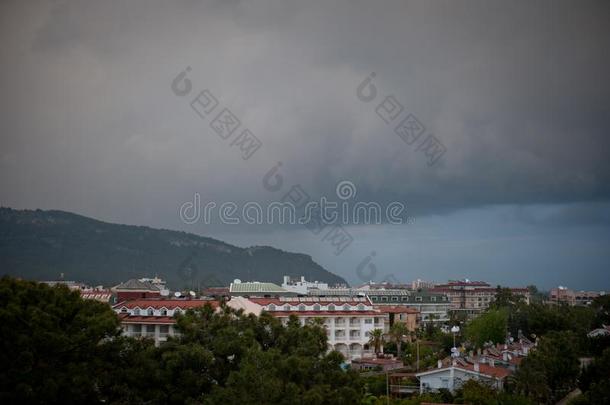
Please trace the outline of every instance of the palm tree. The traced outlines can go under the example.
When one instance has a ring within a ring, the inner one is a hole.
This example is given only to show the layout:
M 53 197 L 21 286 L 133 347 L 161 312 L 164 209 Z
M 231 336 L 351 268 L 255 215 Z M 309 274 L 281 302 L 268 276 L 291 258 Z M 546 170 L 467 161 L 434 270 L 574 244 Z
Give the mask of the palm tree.
M 379 329 L 373 329 L 369 334 L 369 345 L 370 345 L 374 346 L 375 354 L 377 354 L 381 351 L 381 347 L 383 343 L 383 330 Z
M 397 357 L 400 358 L 401 354 L 401 347 L 403 340 L 406 336 L 410 335 L 410 332 L 407 327 L 403 322 L 395 322 L 390 329 L 388 335 L 391 341 L 395 343 L 397 348 Z

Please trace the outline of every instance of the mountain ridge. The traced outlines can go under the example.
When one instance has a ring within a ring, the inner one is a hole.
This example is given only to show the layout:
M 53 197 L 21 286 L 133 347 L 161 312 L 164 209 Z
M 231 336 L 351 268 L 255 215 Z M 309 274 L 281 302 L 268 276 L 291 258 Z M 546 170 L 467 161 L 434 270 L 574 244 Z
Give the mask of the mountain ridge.
M 0 268 L 4 274 L 40 280 L 58 279 L 62 272 L 65 278 L 95 284 L 112 285 L 130 278 L 157 276 L 167 279 L 169 287 L 199 289 L 210 286 L 227 285 L 235 278 L 280 283 L 284 274 L 294 277 L 304 276 L 309 280 L 316 280 L 336 284 L 346 283 L 344 279 L 332 273 L 313 261 L 310 255 L 288 252 L 268 246 L 254 246 L 243 248 L 209 237 L 186 232 L 135 225 L 116 224 L 61 210 L 18 210 L 0 206 Z

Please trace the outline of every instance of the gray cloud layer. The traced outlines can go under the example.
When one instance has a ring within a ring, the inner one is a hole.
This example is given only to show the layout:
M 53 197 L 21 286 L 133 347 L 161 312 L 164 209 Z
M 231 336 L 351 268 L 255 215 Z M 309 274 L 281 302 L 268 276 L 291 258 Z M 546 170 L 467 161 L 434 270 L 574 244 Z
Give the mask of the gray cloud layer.
M 1 62 L 0 131 L 0 203 L 15 207 L 62 208 L 113 221 L 177 227 L 177 207 L 198 191 L 208 200 L 262 201 L 280 197 L 261 188 L 261 177 L 279 160 L 287 182 L 302 184 L 313 195 L 333 195 L 336 182 L 347 178 L 357 185 L 359 200 L 405 202 L 417 216 L 499 204 L 551 204 L 608 200 L 610 105 L 610 4 L 605 1 L 537 1 L 533 2 L 465 1 L 341 1 L 297 2 L 275 1 L 102 1 L 4 1 L 0 6 Z M 188 107 L 188 101 L 172 94 L 169 83 L 188 65 L 195 92 L 208 87 L 265 145 L 247 162 Z M 374 111 L 384 95 L 393 95 L 447 146 L 447 152 L 436 166 L 428 168 L 424 155 L 402 142 Z M 379 97 L 367 105 L 356 98 L 356 87 L 373 70 Z M 571 219 L 584 216 L 572 211 Z

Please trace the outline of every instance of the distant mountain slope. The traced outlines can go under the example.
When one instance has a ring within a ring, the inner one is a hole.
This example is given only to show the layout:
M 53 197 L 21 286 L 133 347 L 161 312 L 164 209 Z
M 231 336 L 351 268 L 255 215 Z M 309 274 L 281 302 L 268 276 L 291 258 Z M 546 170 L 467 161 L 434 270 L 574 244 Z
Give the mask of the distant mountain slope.
M 66 279 L 98 284 L 110 285 L 131 278 L 157 275 L 166 279 L 172 288 L 195 288 L 207 286 L 227 285 L 234 279 L 265 281 L 280 283 L 283 275 L 297 276 L 304 275 L 306 279 L 323 281 L 333 284 L 346 282 L 341 277 L 329 272 L 312 260 L 308 255 L 286 252 L 270 247 L 241 248 L 213 239 L 183 232 L 155 229 L 147 227 L 113 224 L 62 211 L 24 210 L 0 208 L 0 273 L 40 280 L 57 279 L 62 272 Z

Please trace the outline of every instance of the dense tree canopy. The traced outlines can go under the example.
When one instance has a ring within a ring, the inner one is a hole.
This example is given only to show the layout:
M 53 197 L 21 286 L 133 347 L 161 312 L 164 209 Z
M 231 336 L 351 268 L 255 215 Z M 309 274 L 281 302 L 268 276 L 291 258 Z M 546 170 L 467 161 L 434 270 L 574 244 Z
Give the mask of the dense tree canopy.
M 553 403 L 560 399 L 576 386 L 577 378 L 579 374 L 579 363 L 575 334 L 569 331 L 552 332 L 541 338 L 538 347 L 525 358 L 516 373 L 515 378 L 517 385 L 517 390 L 542 403 Z
M 181 335 L 156 348 L 151 340 L 129 338 L 121 335 L 117 316 L 108 305 L 81 299 L 80 295 L 63 287 L 53 287 L 4 277 L 0 282 L 0 403 L 40 404 L 44 403 L 167 404 L 385 404 L 385 375 L 363 378 L 354 372 L 344 370 L 344 359 L 338 352 L 327 352 L 327 337 L 319 321 L 314 320 L 303 327 L 294 316 L 284 325 L 266 312 L 257 317 L 222 306 L 220 310 L 205 306 L 178 316 L 176 325 Z M 492 308 L 465 326 L 466 344 L 481 345 L 488 341 L 502 342 L 512 327 L 538 337 L 538 346 L 522 362 L 515 376 L 508 384 L 509 392 L 499 392 L 470 380 L 454 393 L 446 391 L 390 401 L 394 404 L 417 404 L 423 401 L 487 404 L 553 403 L 578 385 L 584 393 L 572 402 L 576 404 L 608 403 L 610 398 L 610 350 L 605 339 L 593 344 L 586 334 L 590 327 L 599 326 L 607 319 L 608 303 L 606 299 L 597 299 L 591 309 L 538 304 L 526 305 L 505 290 Z M 447 355 L 453 337 L 436 327 L 422 335 L 416 343 L 405 343 L 402 355 L 408 365 L 414 366 L 419 345 L 420 369 Z M 401 343 L 407 332 L 401 325 L 391 328 L 389 347 Z M 383 330 L 374 330 L 370 337 L 372 346 L 381 346 L 384 338 Z M 597 356 L 592 364 L 581 373 L 578 358 L 582 356 Z
M 472 344 L 473 344 L 477 347 L 483 347 L 486 342 L 499 343 L 503 343 L 506 338 L 508 313 L 503 309 L 498 309 L 496 310 L 489 310 L 468 323 L 466 329 L 466 335 Z
M 43 284 L 16 280 L 4 277 L 0 282 L 0 363 L 0 403 L 14 403 L 20 401 L 26 403 L 73 402 L 87 401 L 97 396 L 96 382 L 97 372 L 102 366 L 106 341 L 119 335 L 119 321 L 109 306 L 95 301 L 83 301 L 77 292 L 71 292 L 65 287 L 50 287 Z
M 1 340 L 0 399 L 1 403 L 94 403 L 127 404 L 263 404 L 351 404 L 360 402 L 364 389 L 356 373 L 342 369 L 343 357 L 337 352 L 327 353 L 326 332 L 317 324 L 302 326 L 294 317 L 284 326 L 276 319 L 267 314 L 257 317 L 223 307 L 220 313 L 207 306 L 188 312 L 176 321 L 182 336 L 156 348 L 150 340 L 138 340 L 121 336 L 118 318 L 108 305 L 81 299 L 78 293 L 62 288 L 5 278 L 0 281 L 0 336 Z

